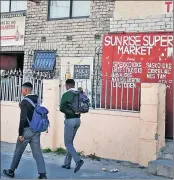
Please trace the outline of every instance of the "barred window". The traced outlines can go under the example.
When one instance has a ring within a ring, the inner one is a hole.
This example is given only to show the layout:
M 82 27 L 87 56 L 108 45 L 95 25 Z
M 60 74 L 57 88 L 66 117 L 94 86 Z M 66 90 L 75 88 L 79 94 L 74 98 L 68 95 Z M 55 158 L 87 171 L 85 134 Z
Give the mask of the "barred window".
M 90 14 L 90 8 L 91 2 L 90 0 L 86 1 L 74 0 L 65 0 L 67 1 L 59 0 L 49 0 L 49 10 L 48 15 L 49 19 L 59 19 L 76 18 L 81 18 L 88 17 Z
M 27 0 L 22 0 L 24 1 L 18 0 L 1 0 L 1 5 L 0 3 L 1 7 L 1 13 L 11 12 L 22 11 L 26 10 L 27 8 Z
M 54 51 L 35 51 L 34 54 L 34 58 L 33 69 L 39 71 L 53 71 L 55 67 L 56 61 L 56 52 Z

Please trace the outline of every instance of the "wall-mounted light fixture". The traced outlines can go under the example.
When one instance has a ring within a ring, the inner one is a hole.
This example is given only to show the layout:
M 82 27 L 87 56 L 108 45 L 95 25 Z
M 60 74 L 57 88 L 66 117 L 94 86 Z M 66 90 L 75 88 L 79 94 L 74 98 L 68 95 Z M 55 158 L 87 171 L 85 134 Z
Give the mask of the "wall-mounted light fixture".
M 69 72 L 67 72 L 66 71 L 65 76 L 66 81 L 67 79 L 71 79 L 71 73 Z

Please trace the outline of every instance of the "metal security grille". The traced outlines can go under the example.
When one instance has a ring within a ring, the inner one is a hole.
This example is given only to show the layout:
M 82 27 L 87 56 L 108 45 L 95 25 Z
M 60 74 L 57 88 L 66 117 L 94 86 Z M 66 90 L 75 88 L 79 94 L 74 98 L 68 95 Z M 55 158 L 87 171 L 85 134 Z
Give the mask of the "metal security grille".
M 50 71 L 50 72 L 54 70 L 56 62 L 56 52 L 54 51 L 35 51 L 34 54 L 34 60 L 33 69 L 37 71 Z
M 92 95 L 88 92 L 91 92 L 90 88 L 93 81 L 93 78 L 91 78 L 91 82 L 87 80 L 75 80 L 76 84 L 75 83 L 75 87 L 78 91 L 78 88 L 82 88 L 84 93 L 89 97 L 91 105 L 91 108 L 96 109 L 115 110 L 123 111 L 138 112 L 140 111 L 140 103 L 141 89 L 139 88 L 132 88 L 131 91 L 128 87 L 124 87 L 122 83 L 121 87 L 116 86 L 114 93 L 112 87 L 114 86 L 115 82 L 115 81 L 103 79 L 100 79 L 97 86 L 93 87 L 92 88 Z M 65 82 L 61 80 L 60 93 L 60 98 L 66 91 Z M 113 101 L 113 97 L 114 95 L 115 99 Z
M 19 102 L 22 100 L 21 91 L 21 87 L 24 82 L 31 82 L 33 85 L 33 93 L 38 95 L 39 97 L 39 101 L 42 102 L 43 96 L 43 79 L 50 79 L 51 77 L 49 72 L 37 72 L 29 70 L 22 73 L 21 71 L 17 71 L 15 70 L 13 71 L 6 71 L 2 73 L 1 74 L 1 81 L 0 96 L 0 100 L 3 101 L 12 101 Z

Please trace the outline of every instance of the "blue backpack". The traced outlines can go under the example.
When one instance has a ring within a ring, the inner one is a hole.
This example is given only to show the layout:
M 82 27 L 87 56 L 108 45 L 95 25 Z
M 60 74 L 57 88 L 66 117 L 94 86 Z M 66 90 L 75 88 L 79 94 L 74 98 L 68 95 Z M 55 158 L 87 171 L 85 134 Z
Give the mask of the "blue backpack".
M 25 100 L 31 104 L 34 108 L 33 116 L 31 121 L 30 122 L 28 118 L 27 118 L 29 125 L 29 126 L 33 132 L 43 132 L 47 131 L 50 123 L 49 124 L 48 115 L 49 111 L 47 110 L 48 109 L 37 104 L 34 104 L 32 100 L 28 98 L 24 98 L 24 100 Z
M 90 102 L 89 98 L 84 94 L 82 92 L 78 91 L 71 91 L 74 95 L 73 101 L 71 105 L 72 110 L 75 112 L 85 113 L 89 112 Z

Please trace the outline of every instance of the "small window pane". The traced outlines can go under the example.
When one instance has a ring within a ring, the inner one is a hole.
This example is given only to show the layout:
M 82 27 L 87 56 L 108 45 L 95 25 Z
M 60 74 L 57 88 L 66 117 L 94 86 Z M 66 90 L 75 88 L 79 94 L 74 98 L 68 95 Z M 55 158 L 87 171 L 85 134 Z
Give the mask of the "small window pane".
M 1 1 L 1 13 L 5 12 L 9 12 L 10 0 L 4 0 L 6 1 Z
M 90 6 L 91 2 L 90 0 L 88 1 L 73 1 L 72 13 L 72 17 L 78 17 L 89 16 L 90 14 Z
M 12 0 L 11 5 L 11 11 L 20 11 L 28 9 L 27 8 L 27 1 L 22 0 L 24 1 L 16 0 Z
M 69 18 L 70 12 L 70 0 L 62 1 L 56 0 L 58 1 L 52 0 L 50 2 L 50 18 Z
M 56 52 L 46 51 L 35 51 L 34 60 L 33 69 L 43 71 L 53 71 L 55 66 L 56 60 Z

